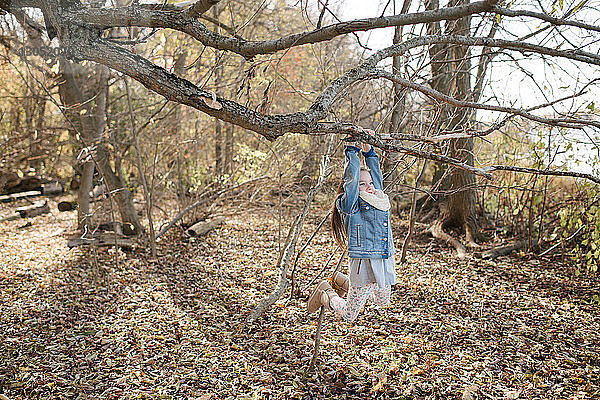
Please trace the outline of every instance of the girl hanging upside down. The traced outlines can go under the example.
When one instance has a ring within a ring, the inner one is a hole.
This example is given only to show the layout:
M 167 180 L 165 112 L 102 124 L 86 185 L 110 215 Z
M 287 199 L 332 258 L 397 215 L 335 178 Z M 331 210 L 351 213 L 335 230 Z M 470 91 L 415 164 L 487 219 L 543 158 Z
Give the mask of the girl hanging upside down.
M 390 303 L 391 285 L 396 283 L 394 248 L 389 216 L 390 204 L 389 198 L 383 191 L 383 179 L 378 157 L 371 145 L 362 144 L 362 151 L 367 169 L 361 169 L 359 155 L 360 149 L 353 143 L 348 143 L 345 147 L 345 163 L 344 176 L 334 203 L 331 221 L 336 241 L 348 250 L 350 277 L 336 271 L 331 278 L 331 283 L 323 279 L 315 289 L 308 300 L 308 310 L 311 314 L 323 306 L 333 311 L 346 321 L 353 321 L 369 299 L 378 307 L 385 307 Z

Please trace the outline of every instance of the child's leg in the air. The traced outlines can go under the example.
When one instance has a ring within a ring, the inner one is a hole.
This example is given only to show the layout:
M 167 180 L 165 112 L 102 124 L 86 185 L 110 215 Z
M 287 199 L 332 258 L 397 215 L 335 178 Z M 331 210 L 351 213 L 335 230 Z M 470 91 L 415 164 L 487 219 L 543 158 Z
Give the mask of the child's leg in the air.
M 390 302 L 391 294 L 391 285 L 387 285 L 382 288 L 376 285 L 369 297 L 369 299 L 376 307 L 380 308 L 388 306 Z
M 364 306 L 370 294 L 376 286 L 375 282 L 362 287 L 354 287 L 350 286 L 346 300 L 340 297 L 333 297 L 330 301 L 331 308 L 344 320 L 350 322 L 356 319 L 360 311 Z

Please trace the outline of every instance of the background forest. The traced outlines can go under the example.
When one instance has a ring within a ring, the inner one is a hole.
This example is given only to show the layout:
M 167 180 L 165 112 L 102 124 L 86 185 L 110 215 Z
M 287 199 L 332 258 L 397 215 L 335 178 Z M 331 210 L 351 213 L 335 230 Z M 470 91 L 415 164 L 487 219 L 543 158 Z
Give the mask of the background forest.
M 68 188 L 79 190 L 78 226 L 94 226 L 114 219 L 103 202 L 94 203 L 90 211 L 81 194 L 106 181 L 117 199 L 123 221 L 131 223 L 135 232 L 146 230 L 154 238 L 153 212 L 162 221 L 172 214 L 160 204 L 174 199 L 178 211 L 186 208 L 204 194 L 264 176 L 279 187 L 265 189 L 297 194 L 309 188 L 319 175 L 318 161 L 326 146 L 324 134 L 312 136 L 289 134 L 272 143 L 254 132 L 164 99 L 125 75 L 88 62 L 73 63 L 59 56 L 60 50 L 36 30 L 41 14 L 3 19 L 2 130 L 2 186 L 16 186 L 25 174 L 60 180 Z M 330 118 L 377 130 L 381 133 L 397 133 L 397 143 L 406 136 L 434 137 L 449 132 L 485 132 L 485 136 L 462 147 L 480 166 L 497 165 L 559 171 L 580 171 L 598 175 L 594 67 L 556 63 L 543 57 L 532 60 L 489 50 L 466 49 L 456 44 L 447 48 L 433 44 L 427 52 L 391 58 L 395 68 L 414 83 L 429 82 L 431 88 L 458 98 L 491 101 L 508 101 L 527 108 L 550 104 L 557 113 L 576 115 L 592 126 L 574 129 L 552 122 L 552 113 L 542 114 L 551 123 L 542 125 L 516 114 L 500 120 L 493 111 L 473 113 L 391 82 L 368 80 L 345 89 L 337 98 Z M 526 174 L 496 174 L 492 182 L 486 179 L 451 182 L 444 164 L 429 161 L 424 165 L 410 155 L 392 151 L 384 154 L 389 189 L 397 200 L 397 212 L 406 211 L 418 175 L 417 216 L 422 223 L 435 219 L 440 207 L 452 208 L 457 191 L 469 193 L 468 209 L 440 221 L 459 234 L 467 232 L 467 245 L 480 239 L 478 221 L 496 237 L 528 237 L 528 248 L 540 241 L 550 246 L 560 241 L 562 250 L 556 251 L 586 270 L 596 271 L 600 249 L 596 248 L 598 213 L 593 182 Z M 356 36 L 349 35 L 248 60 L 207 46 L 178 31 L 126 27 L 107 31 L 111 41 L 124 43 L 137 53 L 219 97 L 230 98 L 261 114 L 286 114 L 307 108 L 331 82 L 373 52 Z M 335 5 L 294 7 L 283 2 L 216 5 L 201 17 L 217 31 L 252 38 L 284 36 L 335 20 L 341 11 Z M 396 28 L 394 43 L 437 30 L 452 34 L 468 28 L 473 37 L 489 31 L 488 36 L 514 37 L 522 27 L 497 19 L 472 21 L 469 28 L 464 22 Z M 147 208 L 144 228 L 129 205 L 119 186 L 143 197 Z M 462 158 L 444 138 L 413 145 Z M 590 4 L 568 4 L 552 2 L 550 14 L 572 16 Z M 372 5 L 372 12 L 404 13 L 420 5 L 408 3 Z M 556 29 L 543 40 L 551 44 L 571 40 L 570 33 Z M 337 173 L 328 173 L 330 191 L 339 173 L 341 150 L 336 150 Z M 597 48 L 593 34 L 581 42 Z M 512 92 L 509 82 L 518 82 L 519 97 Z M 453 60 L 461 50 L 466 57 L 459 63 Z M 440 7 L 429 3 L 424 8 Z
M 585 398 L 599 395 L 597 333 L 599 296 L 597 271 L 600 260 L 600 145 L 600 116 L 597 108 L 600 22 L 598 1 L 511 2 L 414 0 L 358 3 L 217 0 L 151 3 L 132 1 L 0 1 L 0 192 L 4 261 L 0 273 L 5 299 L 6 355 L 0 366 L 0 398 L 223 398 L 369 398 Z M 324 361 L 316 379 L 299 379 L 313 352 L 313 330 L 302 308 L 312 282 L 340 257 L 325 222 L 343 170 L 343 139 L 354 138 L 373 144 L 381 155 L 388 193 L 393 200 L 394 232 L 403 279 L 391 329 L 380 312 L 363 318 L 376 333 L 335 325 L 323 344 Z M 490 345 L 461 338 L 445 344 L 444 331 L 471 330 L 469 321 L 487 301 L 491 313 L 479 312 L 479 323 L 493 325 L 504 308 L 511 326 L 495 326 L 490 338 L 500 341 L 521 317 L 536 320 L 538 312 L 555 322 L 535 324 L 527 338 L 497 350 L 501 355 L 563 347 L 571 368 L 556 366 L 550 357 L 523 366 L 502 365 L 500 375 L 487 379 L 467 372 L 487 370 L 476 354 Z M 382 344 L 365 344 L 375 361 L 364 355 L 337 369 L 347 355 L 335 345 L 335 335 L 345 336 L 347 345 L 381 335 Z M 91 354 L 84 364 L 66 362 L 34 344 L 36 340 L 45 347 Z M 82 340 L 73 348 L 42 328 L 49 323 Z M 121 295 L 136 318 L 109 320 Z M 55 183 L 62 189 L 59 195 L 25 198 L 14 195 L 44 189 Z M 447 314 L 457 317 L 435 329 L 413 325 Z M 19 206 L 43 208 L 44 215 L 22 220 L 15 211 Z M 570 325 L 575 331 L 542 338 L 538 332 Z M 18 338 L 31 328 L 39 338 L 19 347 Z M 210 234 L 198 238 L 191 225 L 207 222 Z M 489 306 L 496 281 L 500 292 L 521 293 L 514 298 L 503 294 Z M 447 292 L 463 275 L 469 289 Z M 20 279 L 44 282 L 28 293 Z M 80 370 L 77 380 L 51 368 Z M 67 294 L 43 290 L 58 281 Z M 226 289 L 222 292 L 208 285 L 213 275 Z M 71 320 L 73 312 L 89 311 L 89 319 Z M 537 293 L 560 298 L 557 304 L 537 298 Z M 175 300 L 175 306 L 159 294 L 164 288 Z M 61 261 L 51 268 L 38 255 Z M 28 322 L 27 313 L 39 313 L 40 322 Z M 26 304 L 37 295 L 47 306 Z M 225 346 L 242 364 L 220 353 Z M 251 368 L 265 362 L 263 373 Z M 471 359 L 456 358 L 461 351 Z

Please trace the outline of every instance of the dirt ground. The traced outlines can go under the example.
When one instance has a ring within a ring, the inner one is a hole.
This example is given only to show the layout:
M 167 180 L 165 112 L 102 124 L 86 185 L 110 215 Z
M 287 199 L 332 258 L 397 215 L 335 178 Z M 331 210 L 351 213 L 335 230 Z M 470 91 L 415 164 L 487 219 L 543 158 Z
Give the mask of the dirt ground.
M 398 284 L 394 287 L 391 306 L 381 311 L 368 306 L 353 324 L 343 323 L 327 312 L 321 339 L 321 353 L 315 373 L 304 375 L 313 351 L 317 315 L 305 311 L 305 298 L 291 298 L 289 293 L 253 324 L 245 320 L 258 301 L 274 289 L 277 281 L 278 208 L 267 203 L 216 208 L 227 219 L 221 227 L 200 238 L 192 238 L 175 228 L 159 242 L 159 258 L 152 260 L 146 247 L 129 250 L 66 248 L 67 236 L 74 230 L 75 212 L 59 213 L 51 201 L 52 215 L 0 223 L 0 399 L 391 399 L 600 399 L 600 309 L 591 297 L 600 292 L 598 276 L 574 276 L 573 270 L 547 259 L 536 259 L 520 254 L 490 262 L 471 258 L 459 262 L 448 247 L 420 234 L 409 251 L 407 264 L 397 263 Z M 328 231 L 320 232 L 298 262 L 297 278 L 304 297 L 308 294 L 307 285 L 336 250 Z M 299 245 L 312 234 L 326 210 L 312 212 Z M 404 219 L 393 220 L 397 248 L 406 232 Z M 285 207 L 284 220 L 289 226 L 295 207 Z M 326 270 L 333 270 L 338 254 Z

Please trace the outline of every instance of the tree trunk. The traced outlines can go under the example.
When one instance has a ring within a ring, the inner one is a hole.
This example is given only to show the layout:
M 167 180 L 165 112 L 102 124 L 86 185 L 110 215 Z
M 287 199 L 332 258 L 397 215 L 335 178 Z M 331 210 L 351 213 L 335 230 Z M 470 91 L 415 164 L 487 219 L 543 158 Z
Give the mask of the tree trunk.
M 215 179 L 219 181 L 222 176 L 223 172 L 223 163 L 222 140 L 223 142 L 222 133 L 222 121 L 215 118 L 215 175 Z
M 476 179 L 472 173 L 456 168 L 450 168 L 438 164 L 434 174 L 433 185 L 437 187 L 437 191 L 446 191 L 447 195 L 438 197 L 438 202 L 443 202 L 446 206 L 440 208 L 439 220 L 434 223 L 440 238 L 439 226 L 443 230 L 454 230 L 460 233 L 465 233 L 468 242 L 473 243 L 479 236 L 477 221 L 476 193 L 475 189 Z M 432 60 L 432 87 L 459 100 L 467 100 L 472 98 L 470 71 L 471 64 L 469 47 L 456 45 L 451 47 L 442 49 L 435 46 L 430 47 L 430 56 Z M 450 109 L 445 105 L 440 112 L 436 125 L 438 133 L 440 129 L 455 130 L 467 129 L 471 115 L 471 110 L 456 108 Z M 474 165 L 473 148 L 473 138 L 452 140 L 447 144 L 448 155 L 469 165 Z M 470 26 L 470 16 L 453 21 L 448 21 L 445 34 L 469 36 Z M 469 3 L 469 0 L 451 0 L 448 6 L 464 5 Z M 431 23 L 428 27 L 428 33 L 439 33 L 440 27 Z M 434 6 L 437 0 L 431 0 L 430 4 Z
M 431 83 L 431 87 L 439 92 L 448 94 L 451 92 L 450 85 L 451 70 L 448 62 L 449 56 L 449 50 L 447 45 L 441 44 L 432 44 L 428 49 L 431 67 L 431 72 L 432 76 Z M 434 163 L 434 174 L 432 180 L 432 185 L 435 191 L 443 191 L 448 189 L 449 183 L 446 174 L 447 169 L 445 164 L 438 163 Z M 449 110 L 448 104 L 436 104 L 437 114 L 432 115 L 432 132 L 436 133 L 447 127 Z M 427 24 L 427 35 L 439 35 L 443 34 L 440 22 L 435 22 Z M 435 10 L 439 8 L 439 0 L 428 0 L 425 4 L 427 10 Z M 425 205 L 432 205 L 429 201 Z
M 68 119 L 68 124 L 71 137 L 75 138 L 80 134 L 85 144 L 92 138 L 91 127 L 86 127 L 83 120 L 89 113 L 91 105 L 88 103 L 83 107 L 83 95 L 80 91 L 75 79 L 75 72 L 73 66 L 69 61 L 61 60 L 60 65 L 59 92 L 65 111 L 65 115 Z M 77 220 L 78 228 L 82 230 L 86 229 L 91 223 L 90 203 L 89 194 L 92 187 L 93 174 L 95 170 L 95 166 L 93 160 L 86 153 L 84 148 L 75 163 L 81 160 L 82 168 L 80 183 L 78 191 L 78 207 Z
M 390 119 L 389 129 L 389 133 L 399 132 L 401 128 L 401 124 L 405 111 L 404 91 L 402 86 L 394 82 L 393 89 L 393 107 Z M 397 162 L 399 154 L 396 152 L 386 152 L 385 156 L 383 157 L 382 164 L 385 180 L 383 185 L 387 187 L 395 182 L 398 176 L 397 166 Z M 402 72 L 402 56 L 394 56 L 392 61 L 393 65 L 393 73 L 400 76 Z M 402 27 L 396 27 L 393 42 L 394 45 L 401 43 L 402 31 Z M 392 188 L 391 193 L 396 192 Z
M 450 194 L 445 215 L 441 217 L 443 228 L 464 228 L 468 242 L 473 242 L 478 234 L 476 204 L 476 193 L 475 188 L 476 180 L 473 174 L 466 171 L 453 168 L 450 172 Z M 453 78 L 457 82 L 453 85 L 455 89 L 452 94 L 456 98 L 463 100 L 468 100 L 472 96 L 470 73 L 471 66 L 470 57 L 470 49 L 465 46 L 454 46 L 449 53 L 452 62 Z M 473 146 L 473 138 L 453 140 L 450 143 L 450 156 L 460 160 L 469 165 L 474 165 Z M 468 126 L 470 117 L 472 113 L 470 109 L 456 109 L 450 124 L 451 130 L 464 129 Z M 449 23 L 451 33 L 457 35 L 469 35 L 470 27 L 470 16 Z M 452 0 L 449 6 L 468 4 L 469 0 L 456 0 L 456 5 Z
M 61 78 L 59 86 L 59 93 L 66 110 L 71 132 L 74 137 L 79 134 L 89 155 L 83 157 L 84 173 L 78 196 L 79 201 L 78 222 L 81 228 L 90 223 L 89 212 L 89 180 L 94 168 L 98 169 L 117 205 L 123 222 L 131 224 L 135 233 L 141 233 L 143 229 L 133 205 L 132 196 L 122 179 L 115 172 L 112 168 L 108 151 L 103 142 L 103 134 L 106 122 L 106 109 L 108 85 L 108 68 L 99 65 L 96 71 L 92 72 L 79 65 L 73 64 L 65 60 L 61 60 Z M 90 93 L 83 93 L 77 82 L 77 75 L 93 76 L 98 80 L 90 85 L 94 90 Z M 91 109 L 94 102 L 95 108 Z
M 214 177 L 219 181 L 223 174 L 223 143 L 222 126 L 223 122 L 219 119 L 215 117 L 215 173 Z M 215 63 L 214 72 L 215 92 L 218 97 L 221 97 L 221 92 L 220 87 L 223 77 L 223 66 L 221 60 L 221 52 L 215 49 Z M 219 8 L 217 4 L 213 6 L 213 17 L 218 20 Z
M 29 167 L 37 172 L 41 171 L 43 147 L 41 142 L 43 138 L 42 132 L 45 115 L 46 102 L 46 98 L 32 83 L 29 90 L 28 98 L 26 102 L 26 122 L 30 144 Z
M 393 107 L 389 127 L 389 132 L 391 133 L 403 130 L 402 122 L 405 116 L 405 96 L 406 90 L 400 85 L 394 82 L 393 89 Z M 394 185 L 392 184 L 397 181 L 398 177 L 397 163 L 399 155 L 397 152 L 387 152 L 383 158 L 383 169 L 385 178 L 384 186 Z M 402 56 L 394 56 L 392 60 L 392 72 L 397 75 L 402 75 Z M 396 45 L 402 43 L 402 26 L 396 26 L 394 33 L 393 44 Z M 399 13 L 396 11 L 396 3 L 394 0 L 393 7 L 394 14 L 404 14 L 408 11 L 411 0 L 404 0 L 402 7 Z M 395 188 L 390 188 L 389 192 L 393 194 L 396 193 Z
M 77 202 L 78 202 L 77 213 L 78 228 L 82 230 L 87 226 L 90 226 L 92 222 L 91 219 L 92 216 L 90 212 L 90 191 L 92 190 L 93 182 L 93 175 L 95 171 L 95 166 L 92 160 L 89 160 L 84 163 L 79 186 Z
M 176 195 L 179 200 L 178 204 L 180 209 L 186 206 L 186 195 L 188 192 L 189 186 L 184 178 L 184 172 L 185 166 L 182 157 L 182 153 L 188 150 L 184 148 L 178 147 L 177 154 L 177 174 Z M 172 132 L 177 139 L 177 143 L 181 143 L 183 141 L 181 125 L 182 113 L 181 111 L 182 105 L 175 105 L 170 121 Z M 183 50 L 176 55 L 173 69 L 176 75 L 183 77 L 185 73 L 185 66 L 187 58 L 187 52 Z

